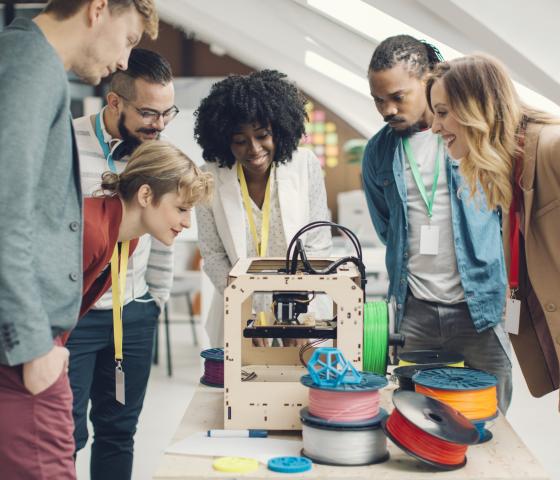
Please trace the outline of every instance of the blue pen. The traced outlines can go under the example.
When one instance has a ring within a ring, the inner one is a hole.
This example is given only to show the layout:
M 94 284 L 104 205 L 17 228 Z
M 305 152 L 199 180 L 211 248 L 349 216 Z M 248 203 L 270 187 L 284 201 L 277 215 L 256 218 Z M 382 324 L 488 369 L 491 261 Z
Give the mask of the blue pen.
M 238 430 L 224 430 L 215 429 L 207 431 L 207 437 L 224 438 L 264 438 L 268 436 L 268 432 L 265 430 L 250 429 Z

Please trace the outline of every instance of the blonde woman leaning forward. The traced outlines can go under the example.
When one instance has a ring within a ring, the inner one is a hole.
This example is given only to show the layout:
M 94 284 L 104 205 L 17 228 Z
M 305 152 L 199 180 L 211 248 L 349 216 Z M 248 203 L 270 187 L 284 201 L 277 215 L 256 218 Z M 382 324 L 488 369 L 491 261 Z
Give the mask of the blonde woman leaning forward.
M 509 280 L 512 297 L 520 301 L 520 313 L 515 312 L 516 301 L 508 300 L 507 316 L 519 321 L 518 333 L 510 336 L 531 394 L 540 396 L 559 388 L 560 322 L 560 259 L 558 246 L 560 237 L 560 120 L 540 111 L 531 108 L 521 102 L 503 66 L 492 57 L 481 55 L 471 55 L 438 66 L 427 85 L 428 100 L 434 113 L 433 131 L 442 135 L 452 157 L 460 160 L 460 169 L 473 193 L 481 186 L 491 207 L 498 207 L 502 210 L 504 250 L 509 270 Z
M 119 174 L 108 171 L 103 174 L 99 195 L 84 199 L 84 243 L 83 266 L 84 275 L 83 294 L 80 317 L 84 315 L 111 285 L 111 276 L 108 266 L 117 243 L 119 247 L 118 257 L 123 256 L 122 245 L 130 240 L 130 255 L 135 247 L 140 236 L 148 233 L 166 245 L 171 245 L 182 230 L 190 227 L 191 210 L 196 204 L 209 200 L 212 192 L 213 182 L 211 174 L 203 172 L 176 147 L 164 141 L 148 141 L 138 147 L 128 161 L 123 172 Z

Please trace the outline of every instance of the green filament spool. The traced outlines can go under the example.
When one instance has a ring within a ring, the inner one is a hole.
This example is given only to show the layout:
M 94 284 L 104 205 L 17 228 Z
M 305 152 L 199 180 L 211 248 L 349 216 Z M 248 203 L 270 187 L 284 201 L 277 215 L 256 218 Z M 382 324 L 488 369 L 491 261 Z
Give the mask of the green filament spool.
M 363 370 L 381 375 L 386 375 L 389 336 L 388 327 L 388 307 L 386 301 L 377 301 L 375 302 L 368 302 L 364 305 L 363 352 Z

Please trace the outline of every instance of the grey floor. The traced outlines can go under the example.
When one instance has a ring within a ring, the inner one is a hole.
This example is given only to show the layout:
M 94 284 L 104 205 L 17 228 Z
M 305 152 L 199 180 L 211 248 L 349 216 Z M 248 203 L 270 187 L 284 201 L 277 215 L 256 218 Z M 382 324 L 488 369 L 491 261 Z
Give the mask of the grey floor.
M 199 347 L 194 347 L 190 327 L 182 323 L 171 325 L 173 377 L 169 378 L 166 371 L 165 352 L 163 341 L 160 342 L 160 358 L 159 365 L 153 365 L 144 405 L 135 439 L 135 457 L 133 471 L 133 480 L 150 480 L 158 465 L 164 450 L 168 445 L 190 401 L 199 382 L 202 366 Z M 85 448 L 78 454 L 77 463 L 78 480 L 89 480 L 89 459 L 90 441 Z
M 160 364 L 153 367 L 143 412 L 140 419 L 135 448 L 134 480 L 146 480 L 151 479 L 165 448 L 168 444 L 195 390 L 201 371 L 201 364 L 198 347 L 193 347 L 190 329 L 186 324 L 174 324 L 172 328 L 172 345 L 174 376 L 168 379 L 165 369 L 165 358 L 160 358 Z M 516 431 L 548 472 L 552 480 L 560 480 L 560 450 L 557 443 L 560 430 L 560 420 L 558 392 L 536 400 L 530 396 L 517 364 L 514 364 L 514 394 L 511 407 L 507 416 Z M 89 445 L 78 455 L 77 468 L 79 480 L 89 480 Z

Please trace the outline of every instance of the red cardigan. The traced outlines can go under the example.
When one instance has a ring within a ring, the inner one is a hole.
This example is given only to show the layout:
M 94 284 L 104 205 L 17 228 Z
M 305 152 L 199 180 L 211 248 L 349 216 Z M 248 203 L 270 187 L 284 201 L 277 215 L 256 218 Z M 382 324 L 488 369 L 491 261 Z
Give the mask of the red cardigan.
M 114 248 L 117 243 L 119 229 L 122 219 L 122 205 L 119 197 L 93 197 L 84 199 L 83 273 L 83 287 L 82 302 L 80 310 L 80 318 L 84 316 L 96 302 L 111 286 L 110 263 Z M 138 243 L 138 239 L 134 239 L 130 243 L 129 257 L 132 254 Z

